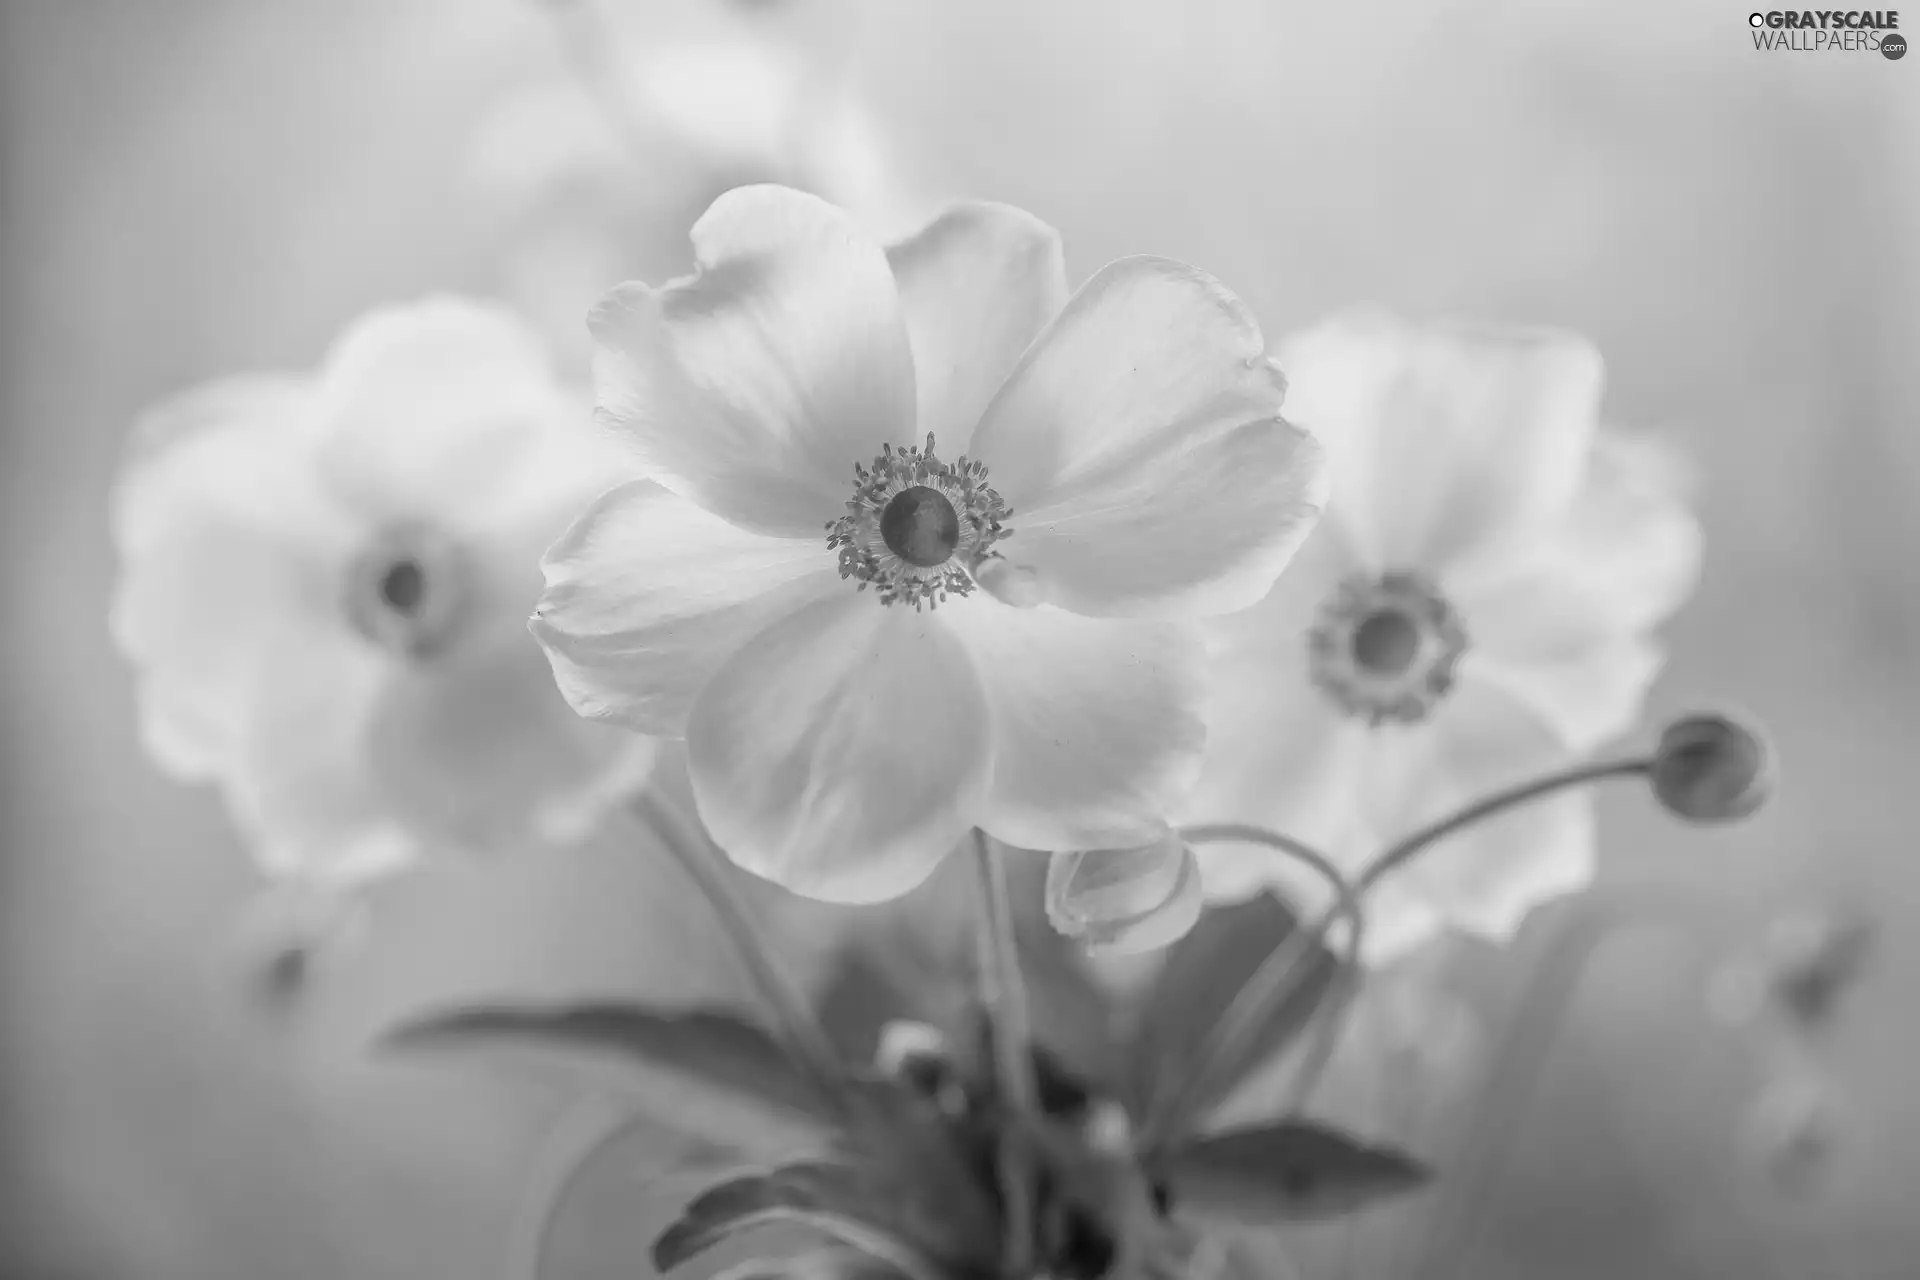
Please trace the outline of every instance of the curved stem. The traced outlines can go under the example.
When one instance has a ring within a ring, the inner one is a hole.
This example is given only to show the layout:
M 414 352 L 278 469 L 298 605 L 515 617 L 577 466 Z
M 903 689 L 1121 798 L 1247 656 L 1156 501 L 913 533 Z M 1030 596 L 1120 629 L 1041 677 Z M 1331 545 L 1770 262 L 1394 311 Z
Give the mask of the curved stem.
M 1357 895 L 1366 893 L 1388 874 L 1431 845 L 1464 828 L 1506 810 L 1559 791 L 1604 780 L 1647 775 L 1654 765 L 1651 757 L 1639 756 L 1579 765 L 1523 783 L 1481 799 L 1413 833 L 1388 848 L 1365 867 L 1353 886 Z
M 753 980 L 775 1022 L 774 1032 L 795 1062 L 807 1072 L 826 1101 L 838 1105 L 842 1072 L 839 1056 L 820 1027 L 807 996 L 768 951 L 763 941 L 770 933 L 753 908 L 735 887 L 731 865 L 699 824 L 687 821 L 650 786 L 633 801 L 633 813 L 657 836 L 708 901 L 748 975 Z
M 976 920 L 980 998 L 991 1024 L 995 1073 L 999 1090 L 1011 1114 L 998 1152 L 999 1174 L 1006 1214 L 1005 1269 L 1009 1276 L 1023 1276 L 1029 1270 L 1032 1238 L 1032 1167 L 1024 1136 L 1026 1122 L 1037 1110 L 1037 1086 L 1033 1071 L 1031 1017 L 1021 969 L 1005 867 L 1001 855 L 983 831 L 974 831 L 974 843 L 980 902 Z
M 1154 1105 L 1142 1142 L 1146 1146 L 1167 1136 L 1158 1129 L 1181 1115 L 1187 1105 L 1211 1083 L 1220 1063 L 1241 1052 L 1255 1031 L 1262 1015 L 1276 1002 L 1290 997 L 1307 978 L 1309 957 L 1331 929 L 1335 920 L 1343 916 L 1349 920 L 1348 962 L 1353 963 L 1365 927 L 1357 895 L 1331 859 L 1295 838 L 1246 824 L 1208 824 L 1181 829 L 1182 839 L 1195 844 L 1234 840 L 1258 844 L 1282 852 L 1311 868 L 1327 881 L 1337 900 L 1310 929 L 1294 928 L 1240 989 L 1202 1044 L 1185 1079 L 1176 1082 L 1167 1106 Z

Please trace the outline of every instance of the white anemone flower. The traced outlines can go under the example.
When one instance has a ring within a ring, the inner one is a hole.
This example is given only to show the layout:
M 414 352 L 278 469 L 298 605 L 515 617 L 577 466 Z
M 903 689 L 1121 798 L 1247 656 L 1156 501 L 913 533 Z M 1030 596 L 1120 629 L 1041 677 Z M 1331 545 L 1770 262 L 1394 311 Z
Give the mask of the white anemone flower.
M 1319 447 L 1278 415 L 1284 384 L 1247 309 L 1211 277 L 1165 258 L 1125 258 L 1098 271 L 1070 300 L 1056 232 L 1020 210 L 989 204 L 956 207 L 889 252 L 826 202 L 782 187 L 745 187 L 722 196 L 692 230 L 698 273 L 662 287 L 623 285 L 595 311 L 601 413 L 631 441 L 659 485 L 628 485 L 601 498 L 547 557 L 548 590 L 533 622 L 564 693 L 581 713 L 687 742 L 694 793 L 705 825 L 739 865 L 810 897 L 849 902 L 884 901 L 916 886 L 972 827 L 1017 848 L 1052 852 L 1128 848 L 1154 839 L 1172 802 L 1192 783 L 1204 743 L 1205 648 L 1189 618 L 1248 607 L 1264 594 L 1316 518 L 1323 498 Z
M 1685 600 L 1697 580 L 1701 534 L 1682 497 L 1675 461 L 1648 439 L 1599 430 L 1602 360 L 1583 339 L 1547 331 L 1411 325 L 1376 311 L 1339 316 L 1278 346 L 1291 381 L 1288 413 L 1326 442 L 1335 482 L 1327 516 L 1261 604 L 1211 627 L 1217 674 L 1207 766 L 1186 810 L 1189 820 L 1257 823 L 1315 844 L 1351 875 L 1389 843 L 1483 795 L 1587 754 L 1634 724 L 1664 655 L 1649 632 Z M 1369 896 L 1369 957 L 1383 962 L 1450 926 L 1502 940 L 1536 904 L 1587 884 L 1595 859 L 1591 800 L 1570 791 L 1478 824 L 1440 843 L 1385 879 Z M 1220 843 L 1199 853 L 1210 899 L 1233 900 L 1273 885 L 1315 907 L 1325 901 L 1323 881 L 1262 848 Z
M 651 743 L 580 721 L 554 691 L 547 665 L 523 624 L 540 588 L 539 557 L 581 504 L 634 471 L 592 422 L 585 400 L 556 383 L 537 338 L 507 312 L 453 299 L 370 312 L 344 332 L 316 374 L 233 378 L 188 391 L 148 414 L 135 434 L 113 497 L 113 527 L 121 564 L 110 616 L 116 642 L 136 669 L 143 736 L 155 760 L 178 778 L 216 782 L 265 869 L 278 878 L 331 889 L 361 885 L 434 848 L 479 853 L 580 837 L 610 799 L 645 776 Z

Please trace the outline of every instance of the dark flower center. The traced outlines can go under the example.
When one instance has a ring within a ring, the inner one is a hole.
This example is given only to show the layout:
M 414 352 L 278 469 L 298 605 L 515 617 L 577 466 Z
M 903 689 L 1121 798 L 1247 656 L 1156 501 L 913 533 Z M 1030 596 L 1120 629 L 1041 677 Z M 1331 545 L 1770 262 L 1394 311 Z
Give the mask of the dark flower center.
M 917 485 L 903 490 L 890 499 L 881 514 L 879 525 L 882 540 L 888 549 L 907 563 L 920 568 L 930 568 L 943 564 L 952 556 L 960 541 L 959 516 L 952 502 L 939 490 L 923 485 Z
M 395 612 L 408 617 L 418 608 L 426 592 L 427 585 L 425 572 L 421 565 L 409 558 L 402 558 L 389 565 L 381 578 L 378 589 L 382 601 Z
M 1341 709 L 1376 726 L 1389 722 L 1414 723 L 1425 718 L 1454 685 L 1456 668 L 1469 643 L 1460 619 L 1434 585 L 1414 573 L 1395 571 L 1378 575 L 1360 574 L 1343 581 L 1324 604 L 1308 635 L 1310 677 Z
M 1353 659 L 1361 669 L 1379 676 L 1398 676 L 1410 669 L 1421 648 L 1421 633 L 1418 624 L 1400 609 L 1386 608 L 1375 611 L 1363 620 L 1353 632 L 1351 644 Z
M 414 660 L 430 658 L 442 652 L 460 633 L 472 601 L 470 566 L 458 547 L 434 531 L 410 526 L 381 530 L 347 568 L 345 608 L 348 622 L 361 636 L 384 650 Z

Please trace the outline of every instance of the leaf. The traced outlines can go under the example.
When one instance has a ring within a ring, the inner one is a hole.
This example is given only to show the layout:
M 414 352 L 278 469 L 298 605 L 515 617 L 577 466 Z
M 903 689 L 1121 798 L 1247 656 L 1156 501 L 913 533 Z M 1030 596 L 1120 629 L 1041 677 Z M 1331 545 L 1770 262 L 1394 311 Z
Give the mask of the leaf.
M 1368 1145 L 1336 1129 L 1307 1122 L 1290 1121 L 1267 1126 L 1229 1131 L 1183 1143 L 1160 1158 L 1157 1173 L 1171 1191 L 1173 1211 L 1216 1222 L 1244 1227 L 1260 1227 L 1343 1216 L 1375 1202 L 1415 1190 L 1431 1180 L 1429 1167 L 1406 1153 L 1390 1147 Z
M 1280 1054 L 1307 1026 L 1327 993 L 1340 961 L 1322 943 L 1309 954 L 1306 980 L 1288 998 L 1265 1013 L 1243 1051 L 1220 1063 L 1204 1089 L 1194 1088 L 1173 1113 L 1170 1095 L 1194 1077 L 1199 1051 L 1239 993 L 1267 959 L 1299 925 L 1297 916 L 1275 896 L 1263 893 L 1246 902 L 1209 910 L 1191 932 L 1169 949 L 1167 960 L 1147 996 L 1127 1059 L 1132 1067 L 1125 1089 L 1129 1110 L 1155 1131 L 1177 1138 L 1191 1129 L 1196 1118 L 1230 1095 L 1251 1073 Z
M 750 1260 L 717 1275 L 713 1280 L 913 1280 L 912 1276 L 889 1262 L 853 1248 L 828 1248 L 807 1252 L 791 1258 L 761 1258 Z
M 897 1188 L 888 1186 L 851 1165 L 810 1160 L 716 1184 L 697 1196 L 656 1240 L 652 1248 L 653 1266 L 664 1275 L 725 1241 L 758 1228 L 782 1223 L 810 1227 L 856 1250 L 863 1258 L 917 1259 L 916 1246 L 898 1230 Z
M 386 1037 L 385 1045 L 401 1052 L 514 1051 L 544 1054 L 579 1067 L 611 1069 L 649 1113 L 692 1135 L 742 1149 L 790 1154 L 797 1144 L 817 1149 L 830 1139 L 838 1123 L 833 1100 L 824 1097 L 767 1033 L 732 1012 L 710 1009 L 663 1011 L 636 1005 L 609 1003 L 543 1009 L 479 1008 L 456 1011 L 407 1024 Z

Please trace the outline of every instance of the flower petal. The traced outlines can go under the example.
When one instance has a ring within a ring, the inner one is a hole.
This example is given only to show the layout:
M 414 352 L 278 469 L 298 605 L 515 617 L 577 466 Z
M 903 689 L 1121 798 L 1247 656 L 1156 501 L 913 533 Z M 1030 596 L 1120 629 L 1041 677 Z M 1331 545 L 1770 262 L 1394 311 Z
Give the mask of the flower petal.
M 442 296 L 366 313 L 337 339 L 323 367 L 319 395 L 322 438 L 316 461 L 334 492 L 376 523 L 426 522 L 454 535 L 488 527 L 560 484 L 579 485 L 578 471 L 598 467 L 607 474 L 599 489 L 615 482 L 620 456 L 610 441 L 593 437 L 588 404 L 559 388 L 539 335 L 505 307 Z
M 1522 699 L 1555 730 L 1569 749 L 1582 753 L 1622 733 L 1638 718 L 1647 689 L 1663 664 L 1661 648 L 1640 633 L 1661 623 L 1684 601 L 1699 580 L 1701 529 L 1682 499 L 1674 464 L 1651 439 L 1606 432 L 1597 442 L 1587 483 L 1567 522 L 1499 568 L 1447 584 L 1461 608 L 1473 645 L 1462 668 Z
M 1063 254 L 1057 231 L 1021 210 L 999 204 L 969 203 L 948 210 L 921 231 L 887 251 L 905 311 L 915 367 L 919 431 L 934 433 L 943 456 L 956 457 L 967 451 L 980 416 L 1026 348 L 1066 303 L 1068 293 Z
M 654 740 L 576 716 L 558 695 L 547 663 L 533 640 L 520 630 L 503 643 L 449 654 L 442 661 L 413 668 L 391 683 L 372 724 L 368 746 L 372 769 L 383 781 L 397 815 L 410 827 L 473 854 L 514 853 L 527 844 L 560 843 L 590 827 L 597 811 L 647 775 Z
M 543 563 L 547 586 L 530 626 L 552 663 L 554 677 L 567 701 L 583 716 L 612 720 L 641 733 L 679 737 L 701 689 L 738 650 L 770 623 L 827 594 L 853 598 L 853 589 L 838 580 L 836 562 L 822 537 L 809 541 L 768 537 L 741 529 L 647 481 L 622 484 L 592 504 L 548 553 Z
M 1288 414 L 1314 433 L 1333 454 L 1336 480 L 1333 508 L 1355 533 L 1376 568 L 1438 572 L 1472 554 L 1520 544 L 1567 510 L 1577 494 L 1597 420 L 1602 374 L 1601 357 L 1584 339 L 1552 331 L 1451 325 L 1417 328 L 1375 310 L 1341 316 L 1283 341 L 1277 351 L 1289 379 Z
M 1366 732 L 1313 682 L 1306 632 L 1321 606 L 1356 564 L 1355 554 L 1332 521 L 1322 522 L 1258 606 L 1205 623 L 1212 671 L 1206 763 L 1196 786 L 1178 812 L 1182 824 L 1253 823 L 1297 837 L 1337 858 L 1348 853 L 1356 805 L 1356 779 Z M 1199 852 L 1209 894 L 1218 901 L 1244 898 L 1259 884 L 1277 884 L 1318 896 L 1304 900 L 1317 907 L 1330 900 L 1313 873 L 1274 851 L 1258 846 L 1224 843 L 1207 845 Z
M 373 721 L 394 672 L 385 656 L 348 635 L 316 633 L 277 650 L 270 665 L 257 666 L 241 742 L 241 763 L 230 782 L 228 797 L 238 825 L 251 836 L 257 857 L 270 874 L 346 889 L 392 873 L 419 855 L 418 843 L 395 821 L 384 780 L 375 771 L 368 748 Z
M 1509 939 L 1535 905 L 1588 885 L 1594 873 L 1595 834 L 1591 794 L 1578 788 L 1523 805 L 1476 824 L 1422 852 L 1396 873 L 1453 924 L 1497 941 Z M 1410 771 L 1393 833 L 1396 839 L 1488 795 L 1571 761 L 1547 728 L 1523 705 L 1495 688 L 1462 680 L 1421 737 L 1419 763 Z
M 904 444 L 915 439 L 913 364 L 899 297 L 884 253 L 839 210 L 812 196 L 776 186 L 751 186 L 723 194 L 692 229 L 698 273 L 657 289 L 636 283 L 619 287 L 597 306 L 589 322 L 600 350 L 595 369 L 601 413 L 621 430 L 660 483 L 742 527 L 790 537 L 814 533 L 841 511 L 851 489 L 853 466 L 869 462 L 885 443 Z
M 1308 435 L 1278 417 L 1286 381 L 1265 355 L 1259 327 L 1245 307 L 1217 281 L 1185 265 L 1152 257 L 1122 259 L 1096 273 L 1027 352 L 986 411 L 971 448 L 1015 513 L 1015 535 L 997 550 L 1040 574 L 1051 602 L 1093 617 L 1228 612 L 1259 600 L 1312 526 L 1324 497 L 1319 449 Z
M 993 781 L 980 826 L 1009 845 L 1047 851 L 1123 847 L 1150 839 L 1194 780 L 1207 736 L 1200 712 L 1207 688 L 1203 644 L 1197 632 L 1179 623 L 1094 621 L 1047 606 L 1019 609 L 985 596 L 973 596 L 944 605 L 939 612 L 970 653 L 992 715 Z
M 312 484 L 307 466 L 310 390 L 295 379 L 247 378 L 212 383 L 162 403 L 137 424 L 113 492 L 111 523 L 121 563 L 109 620 L 117 646 L 139 671 L 143 737 L 161 766 L 183 777 L 208 777 L 234 752 L 254 659 L 283 633 L 327 626 L 335 610 L 333 567 L 347 552 L 354 533 L 343 512 L 329 505 Z
M 687 730 L 688 758 L 701 817 L 716 840 L 740 866 L 808 897 L 863 904 L 895 898 L 918 885 L 977 820 L 987 787 L 990 741 L 986 702 L 965 649 L 936 615 L 880 606 L 868 597 L 850 592 L 805 607 L 777 621 L 733 655 L 698 697 Z

